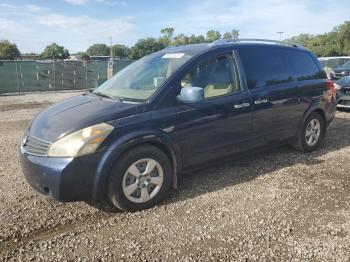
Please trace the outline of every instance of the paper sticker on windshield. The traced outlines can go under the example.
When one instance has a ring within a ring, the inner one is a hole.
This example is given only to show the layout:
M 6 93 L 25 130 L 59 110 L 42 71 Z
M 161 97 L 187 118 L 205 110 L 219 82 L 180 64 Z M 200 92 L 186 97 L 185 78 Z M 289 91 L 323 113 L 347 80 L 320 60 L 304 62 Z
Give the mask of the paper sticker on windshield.
M 184 55 L 184 53 L 170 53 L 163 55 L 162 59 L 163 58 L 171 58 L 178 59 L 183 57 Z

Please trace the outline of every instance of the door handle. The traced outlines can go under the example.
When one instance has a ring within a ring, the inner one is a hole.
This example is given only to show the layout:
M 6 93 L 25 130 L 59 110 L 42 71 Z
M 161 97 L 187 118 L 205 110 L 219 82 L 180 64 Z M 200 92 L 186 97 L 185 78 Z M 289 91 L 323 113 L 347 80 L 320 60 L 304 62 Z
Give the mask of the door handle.
M 242 104 L 238 104 L 234 105 L 234 108 L 237 109 L 245 107 L 249 107 L 251 105 L 248 103 L 240 103 Z
M 269 101 L 266 99 L 260 99 L 262 100 L 257 100 L 253 102 L 256 104 L 256 105 L 266 103 Z

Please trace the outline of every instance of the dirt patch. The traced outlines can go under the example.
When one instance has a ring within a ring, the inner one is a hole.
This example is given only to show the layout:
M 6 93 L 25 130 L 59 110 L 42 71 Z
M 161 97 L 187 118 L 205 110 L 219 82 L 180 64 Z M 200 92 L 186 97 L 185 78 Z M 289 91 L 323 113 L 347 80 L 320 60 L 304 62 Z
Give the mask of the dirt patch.
M 229 161 L 185 176 L 181 181 L 177 191 L 173 191 L 164 203 L 152 209 L 134 213 L 106 212 L 95 208 L 85 203 L 60 203 L 46 198 L 33 192 L 24 180 L 18 161 L 18 146 L 28 119 L 38 112 L 12 108 L 11 114 L 16 116 L 15 120 L 0 121 L 0 260 L 5 261 L 51 260 L 116 261 L 188 261 L 192 260 L 199 261 L 283 261 L 287 260 L 300 261 L 349 261 L 350 254 L 350 113 L 338 112 L 334 121 L 329 127 L 325 143 L 320 150 L 307 154 L 300 153 L 287 146 L 252 155 L 247 158 Z

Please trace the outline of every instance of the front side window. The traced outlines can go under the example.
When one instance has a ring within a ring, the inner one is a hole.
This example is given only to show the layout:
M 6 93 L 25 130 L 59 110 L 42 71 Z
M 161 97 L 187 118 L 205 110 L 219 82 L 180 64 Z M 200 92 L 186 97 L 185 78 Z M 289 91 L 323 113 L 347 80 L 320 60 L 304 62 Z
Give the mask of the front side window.
M 181 88 L 192 87 L 199 87 L 204 89 L 204 94 L 205 98 L 210 98 L 222 96 L 239 91 L 240 89 L 239 81 L 238 77 L 236 64 L 231 55 L 223 55 L 200 63 L 192 69 L 189 73 L 185 75 L 181 81 Z
M 156 54 L 149 55 L 133 63 L 122 70 L 115 75 L 109 80 L 105 82 L 94 91 L 94 93 L 100 93 L 107 96 L 124 100 L 139 101 L 144 101 L 151 97 L 161 85 L 181 67 L 185 63 L 193 56 L 183 53 L 171 53 L 167 54 L 161 53 L 154 53 Z

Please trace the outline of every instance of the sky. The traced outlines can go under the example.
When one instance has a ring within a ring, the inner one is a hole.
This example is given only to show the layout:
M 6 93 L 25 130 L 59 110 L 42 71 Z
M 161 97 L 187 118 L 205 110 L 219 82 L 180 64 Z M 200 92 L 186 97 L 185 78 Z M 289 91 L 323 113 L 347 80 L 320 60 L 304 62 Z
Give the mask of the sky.
M 121 44 L 132 46 L 138 39 L 148 37 L 160 37 L 160 28 L 171 27 L 175 28 L 175 34 L 184 33 L 188 35 L 193 34 L 201 34 L 205 35 L 208 30 L 215 29 L 222 33 L 236 29 L 240 30 L 240 38 L 256 38 L 279 39 L 278 31 L 284 32 L 283 39 L 303 33 L 318 34 L 330 31 L 334 27 L 350 19 L 350 7 L 349 0 L 157 0 L 23 0 L 0 0 L 0 39 L 6 39 L 17 44 L 22 53 L 34 52 L 39 53 L 49 44 L 54 42 L 64 46 L 72 53 L 85 50 L 94 43 L 104 43 L 109 44 L 111 36 L 113 44 Z

